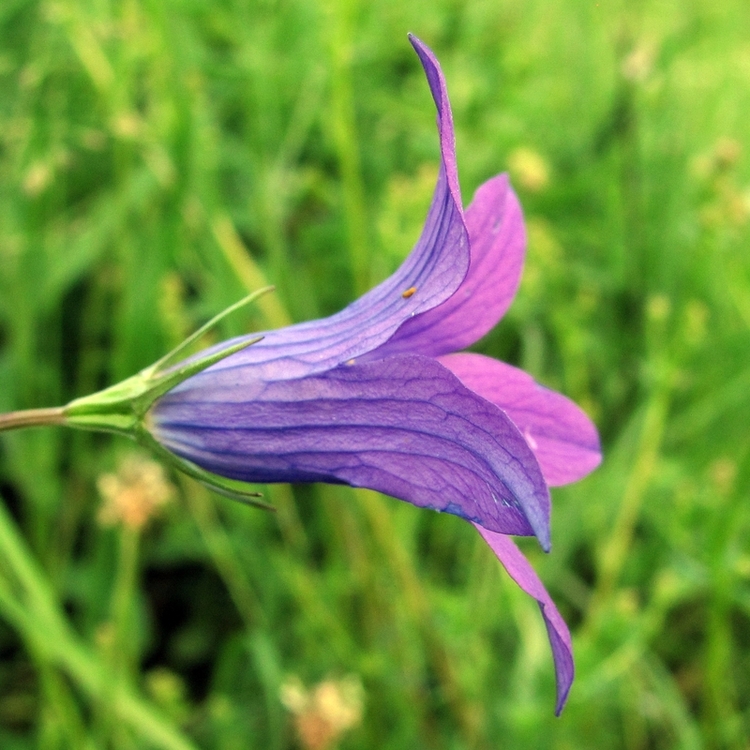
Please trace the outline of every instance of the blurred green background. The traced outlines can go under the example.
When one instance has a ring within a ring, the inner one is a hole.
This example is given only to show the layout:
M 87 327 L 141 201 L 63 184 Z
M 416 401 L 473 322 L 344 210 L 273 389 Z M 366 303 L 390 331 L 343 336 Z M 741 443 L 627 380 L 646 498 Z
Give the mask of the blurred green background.
M 750 415 L 750 13 L 746 0 L 83 0 L 3 0 L 0 10 L 0 411 L 60 404 L 137 372 L 229 303 L 270 281 L 278 292 L 222 324 L 221 337 L 332 313 L 395 269 L 417 238 L 437 174 L 438 150 L 432 101 L 406 33 L 411 30 L 433 47 L 443 65 L 452 99 L 464 201 L 491 175 L 508 169 L 526 210 L 530 245 L 522 289 L 508 316 L 477 348 L 523 367 L 583 405 L 599 425 L 605 450 L 604 466 L 584 482 L 554 492 L 553 552 L 523 544 L 572 629 L 578 674 L 564 715 L 555 720 L 553 669 L 539 610 L 512 583 L 469 524 L 370 493 L 320 486 L 263 488 L 277 514 L 242 507 L 157 468 L 124 440 L 47 428 L 2 435 L 0 455 L 0 748 L 625 748 L 748 748 L 750 744 L 750 528 L 748 438 Z

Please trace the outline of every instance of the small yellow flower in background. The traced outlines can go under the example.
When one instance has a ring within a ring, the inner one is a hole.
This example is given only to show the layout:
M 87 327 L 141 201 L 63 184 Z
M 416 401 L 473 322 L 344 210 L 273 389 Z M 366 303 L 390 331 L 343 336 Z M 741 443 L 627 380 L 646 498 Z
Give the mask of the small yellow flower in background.
M 113 118 L 110 123 L 111 129 L 115 136 L 123 140 L 131 141 L 138 140 L 142 135 L 145 128 L 145 123 L 138 113 L 130 111 L 126 111 L 120 113 Z
M 163 667 L 158 667 L 145 674 L 145 686 L 149 695 L 160 708 L 172 719 L 180 723 L 186 720 L 190 711 L 187 687 L 182 677 L 178 674 Z
M 648 318 L 653 321 L 659 323 L 666 321 L 670 316 L 672 307 L 671 302 L 668 296 L 664 294 L 653 294 L 648 298 L 647 303 L 646 310 Z
M 285 707 L 293 714 L 295 726 L 301 745 L 306 750 L 326 750 L 334 747 L 342 734 L 359 723 L 362 717 L 363 687 L 358 677 L 350 675 L 338 680 L 329 678 L 319 683 L 309 691 L 296 676 L 290 677 L 281 687 L 281 700 Z
M 733 460 L 727 457 L 721 457 L 712 462 L 709 469 L 712 483 L 720 495 L 727 495 L 733 490 L 737 474 L 737 465 Z
M 27 170 L 22 181 L 22 187 L 27 196 L 34 198 L 40 195 L 52 184 L 57 171 L 67 168 L 70 164 L 71 158 L 67 150 L 63 149 L 57 149 L 32 163 Z
M 741 182 L 737 172 L 737 168 L 743 156 L 742 144 L 736 139 L 731 137 L 720 137 L 709 151 L 694 158 L 692 165 L 693 174 L 707 189 L 707 196 L 699 214 L 702 224 L 708 229 L 729 229 L 743 227 L 750 218 L 750 188 Z
M 52 180 L 53 176 L 53 171 L 50 164 L 43 161 L 35 161 L 29 168 L 24 176 L 23 185 L 23 190 L 28 196 L 35 197 L 40 194 L 48 187 Z
M 626 80 L 637 83 L 645 81 L 649 76 L 653 69 L 656 50 L 649 43 L 636 47 L 626 56 L 621 65 L 621 73 Z
M 683 326 L 683 334 L 687 344 L 694 346 L 698 346 L 704 342 L 707 338 L 710 315 L 710 309 L 702 300 L 690 299 L 686 305 L 683 314 L 684 319 Z
M 530 192 L 539 192 L 545 189 L 550 181 L 550 169 L 548 163 L 541 154 L 527 147 L 519 147 L 510 154 L 508 160 L 509 171 L 515 182 Z
M 737 139 L 729 137 L 722 137 L 717 140 L 709 157 L 712 171 L 719 172 L 726 171 L 737 165 L 741 158 L 742 154 L 742 145 Z
M 169 482 L 161 465 L 138 454 L 132 454 L 122 460 L 116 473 L 108 473 L 101 476 L 96 483 L 103 500 L 98 516 L 100 524 L 107 526 L 122 524 L 133 530 L 141 530 L 145 525 L 173 496 L 175 491 L 173 485 Z

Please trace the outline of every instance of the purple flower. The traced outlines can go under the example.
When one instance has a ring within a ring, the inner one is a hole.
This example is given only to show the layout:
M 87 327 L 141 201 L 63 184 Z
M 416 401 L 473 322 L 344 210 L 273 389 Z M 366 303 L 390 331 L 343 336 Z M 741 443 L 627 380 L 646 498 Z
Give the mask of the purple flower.
M 264 333 L 263 340 L 186 380 L 156 402 L 150 413 L 150 428 L 157 440 L 177 455 L 221 476 L 249 482 L 329 482 L 371 488 L 423 507 L 455 514 L 473 523 L 517 584 L 539 602 L 552 646 L 557 679 L 557 713 L 562 709 L 574 675 L 570 633 L 533 569 L 507 535 L 534 535 L 549 550 L 550 485 L 566 484 L 584 476 L 600 463 L 598 432 L 584 413 L 568 399 L 538 385 L 521 370 L 477 354 L 452 354 L 472 344 L 491 329 L 509 307 L 519 284 L 525 249 L 525 234 L 520 206 L 504 174 L 483 184 L 464 215 L 458 184 L 452 117 L 444 77 L 432 52 L 415 37 L 409 37 L 424 68 L 437 109 L 442 166 L 421 238 L 405 262 L 391 277 L 334 316 Z

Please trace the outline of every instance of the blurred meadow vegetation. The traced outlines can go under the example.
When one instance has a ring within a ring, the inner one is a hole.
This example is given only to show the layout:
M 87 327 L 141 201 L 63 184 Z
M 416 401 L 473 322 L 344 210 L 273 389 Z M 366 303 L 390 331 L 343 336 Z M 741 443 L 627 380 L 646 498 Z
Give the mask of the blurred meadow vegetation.
M 213 340 L 335 312 L 397 267 L 417 238 L 437 174 L 438 152 L 433 103 L 406 34 L 411 30 L 433 47 L 446 73 L 456 124 L 460 176 L 465 203 L 482 180 L 508 169 L 524 206 L 530 239 L 520 296 L 503 322 L 476 348 L 526 369 L 584 406 L 600 427 L 606 461 L 590 479 L 554 492 L 552 554 L 522 544 L 573 630 L 578 675 L 562 718 L 555 720 L 553 667 L 539 610 L 515 587 L 469 524 L 370 493 L 320 486 L 262 488 L 277 514 L 245 508 L 164 471 L 124 440 L 48 427 L 1 435 L 0 444 L 0 744 L 3 749 L 119 748 L 436 748 L 743 748 L 750 734 L 750 346 L 750 14 L 745 0 L 212 0 L 4 0 L 0 8 L 0 411 L 57 405 L 128 376 L 150 363 L 224 307 L 268 282 L 278 291 L 222 323 Z

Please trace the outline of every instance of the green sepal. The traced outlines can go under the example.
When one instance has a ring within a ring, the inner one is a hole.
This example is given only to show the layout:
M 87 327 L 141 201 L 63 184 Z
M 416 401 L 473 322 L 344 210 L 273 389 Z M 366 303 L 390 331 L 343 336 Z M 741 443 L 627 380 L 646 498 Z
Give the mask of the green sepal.
M 155 401 L 180 383 L 222 360 L 260 341 L 263 337 L 259 336 L 232 345 L 213 353 L 195 358 L 164 372 L 159 367 L 164 359 L 122 382 L 97 393 L 74 400 L 63 408 L 66 424 L 84 429 L 113 432 L 132 436 Z
M 276 512 L 276 507 L 256 500 L 263 495 L 256 491 L 249 489 L 249 485 L 241 481 L 229 479 L 205 470 L 192 462 L 175 455 L 159 443 L 144 426 L 136 431 L 135 438 L 139 443 L 153 452 L 164 462 L 181 472 L 186 474 L 217 493 L 236 501 L 261 509 Z
M 270 285 L 251 294 L 219 313 L 166 355 L 136 375 L 95 394 L 77 399 L 63 408 L 66 424 L 84 429 L 99 430 L 131 435 L 156 400 L 180 383 L 225 358 L 261 340 L 262 336 L 240 342 L 208 355 L 196 357 L 172 368 L 170 364 L 185 354 L 188 348 L 225 317 L 274 289 Z
M 149 369 L 154 373 L 166 370 L 169 366 L 169 363 L 173 362 L 183 355 L 185 351 L 203 335 L 232 313 L 246 306 L 264 294 L 274 291 L 275 287 L 271 286 L 267 286 L 248 295 L 219 313 L 192 334 L 175 348 L 151 366 Z
M 276 510 L 273 506 L 256 500 L 262 495 L 243 482 L 226 478 L 207 471 L 195 464 L 172 453 L 155 439 L 148 428 L 148 412 L 155 401 L 182 382 L 224 359 L 260 341 L 264 337 L 258 336 L 235 343 L 208 354 L 198 355 L 180 363 L 173 365 L 207 331 L 228 315 L 274 289 L 266 287 L 248 296 L 221 312 L 161 359 L 130 378 L 94 394 L 74 400 L 64 407 L 17 412 L 1 415 L 0 430 L 47 424 L 64 424 L 76 428 L 121 434 L 133 439 L 154 453 L 166 463 L 197 480 L 217 493 L 246 504 L 266 510 Z

